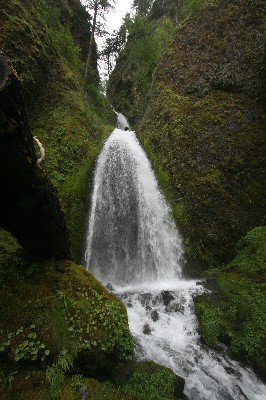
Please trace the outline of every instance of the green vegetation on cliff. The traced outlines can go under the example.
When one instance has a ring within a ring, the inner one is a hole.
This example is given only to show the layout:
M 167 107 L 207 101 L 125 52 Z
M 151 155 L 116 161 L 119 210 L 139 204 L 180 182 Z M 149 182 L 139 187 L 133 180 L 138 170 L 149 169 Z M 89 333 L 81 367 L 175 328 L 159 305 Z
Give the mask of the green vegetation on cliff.
M 116 110 L 124 113 L 131 123 L 136 122 L 139 115 L 143 114 L 149 95 L 152 80 L 155 68 L 162 52 L 169 41 L 174 30 L 173 22 L 167 17 L 163 18 L 155 25 L 144 16 L 136 15 L 133 20 L 126 20 L 125 25 L 129 35 L 128 41 L 126 47 L 120 54 L 117 65 L 112 73 L 108 82 L 107 95 Z
M 144 96 L 145 111 L 136 126 L 136 131 L 150 157 L 157 176 L 173 208 L 173 212 L 184 239 L 186 253 L 189 260 L 188 264 L 196 272 L 211 265 L 220 265 L 233 257 L 235 246 L 240 237 L 253 227 L 265 224 L 264 208 L 265 204 L 265 133 L 266 116 L 264 106 L 265 90 L 265 40 L 264 36 L 266 7 L 262 1 L 255 4 L 251 1 L 244 3 L 237 0 L 230 2 L 221 0 L 209 7 L 203 1 L 204 10 L 199 9 L 190 17 L 177 26 L 173 39 L 166 48 L 156 65 L 148 98 Z M 122 62 L 124 72 L 130 68 L 131 62 L 129 57 Z M 120 72 L 118 64 L 113 77 Z M 123 52 L 130 51 L 130 42 Z M 119 98 L 119 80 L 116 93 Z M 124 96 L 125 85 L 120 98 Z
M 1 23 L 0 34 L 0 47 L 9 58 L 14 61 L 19 73 L 23 93 L 29 117 L 29 123 L 33 133 L 44 145 L 46 152 L 46 159 L 42 166 L 59 190 L 59 195 L 63 203 L 69 225 L 73 254 L 76 259 L 80 259 L 83 251 L 83 244 L 86 226 L 85 222 L 88 205 L 88 184 L 95 159 L 106 136 L 111 130 L 114 123 L 114 115 L 104 96 L 100 92 L 98 88 L 97 56 L 94 50 L 90 79 L 85 88 L 83 80 L 85 64 L 84 60 L 89 40 L 90 28 L 88 21 L 89 16 L 81 4 L 77 1 L 70 0 L 28 1 L 22 2 L 14 0 L 4 3 L 0 19 Z
M 265 39 L 266 5 L 264 1 L 219 0 L 215 1 L 200 0 L 166 1 L 155 0 L 149 15 L 142 19 L 143 30 L 158 26 L 164 17 L 170 18 L 175 31 L 156 61 L 151 74 L 147 75 L 146 89 L 144 94 L 137 85 L 140 71 L 134 63 L 134 42 L 136 38 L 130 36 L 110 80 L 108 94 L 119 110 L 128 116 L 150 159 L 161 187 L 172 207 L 174 217 L 183 237 L 187 260 L 187 274 L 198 276 L 209 268 L 217 267 L 213 277 L 215 292 L 196 299 L 196 310 L 199 318 L 201 334 L 204 342 L 212 346 L 221 341 L 228 345 L 231 355 L 253 365 L 265 379 L 265 291 L 265 215 L 265 129 L 266 125 L 265 102 Z M 148 51 L 145 56 L 153 60 Z
M 26 392 L 38 376 L 42 376 L 41 380 L 46 388 L 45 393 L 51 399 L 60 396 L 65 380 L 65 374 L 74 375 L 78 373 L 99 377 L 109 373 L 113 366 L 120 362 L 131 359 L 133 348 L 132 338 L 129 332 L 125 307 L 118 298 L 111 294 L 89 273 L 85 271 L 83 267 L 68 261 L 41 260 L 31 259 L 23 255 L 23 250 L 11 235 L 1 229 L 0 234 L 0 289 L 1 293 L 0 302 L 1 319 L 0 330 L 0 382 L 0 398 L 12 398 L 12 389 L 16 392 L 18 383 L 23 381 Z M 17 379 L 17 384 L 12 388 L 11 382 Z
M 204 342 L 209 345 L 214 346 L 220 341 L 226 344 L 229 348 L 230 354 L 235 357 L 252 365 L 259 374 L 265 379 L 266 377 L 266 355 L 264 350 L 266 345 L 266 284 L 265 280 L 266 266 L 266 227 L 253 228 L 238 244 L 238 252 L 235 258 L 220 272 L 215 271 L 211 273 L 211 279 L 214 292 L 211 296 L 205 295 L 197 297 L 195 301 L 196 312 L 199 319 L 201 337 Z

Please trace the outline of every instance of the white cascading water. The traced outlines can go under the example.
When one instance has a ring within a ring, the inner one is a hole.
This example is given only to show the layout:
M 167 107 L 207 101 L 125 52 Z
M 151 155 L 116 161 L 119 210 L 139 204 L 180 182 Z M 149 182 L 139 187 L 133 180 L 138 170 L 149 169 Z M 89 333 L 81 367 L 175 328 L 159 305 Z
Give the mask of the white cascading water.
M 181 273 L 180 261 L 182 256 L 181 241 L 173 221 L 168 207 L 160 192 L 149 162 L 137 140 L 134 132 L 120 129 L 128 126 L 126 119 L 118 113 L 118 126 L 106 142 L 98 160 L 94 182 L 94 187 L 87 245 L 86 258 L 89 269 L 104 283 L 111 282 L 120 285 L 131 283 L 148 282 L 152 280 L 171 279 L 178 277 Z
M 95 175 L 87 241 L 86 260 L 88 269 L 105 284 L 110 282 L 127 307 L 130 328 L 135 341 L 135 359 L 151 359 L 170 368 L 178 375 L 186 379 L 185 392 L 189 400 L 266 400 L 266 386 L 250 371 L 228 357 L 224 351 L 211 350 L 201 344 L 196 317 L 194 313 L 193 296 L 203 293 L 204 289 L 200 282 L 181 280 L 181 267 L 183 256 L 181 240 L 171 216 L 169 209 L 159 189 L 149 162 L 133 131 L 125 131 L 129 126 L 124 116 L 118 113 L 117 126 L 106 142 L 98 160 Z

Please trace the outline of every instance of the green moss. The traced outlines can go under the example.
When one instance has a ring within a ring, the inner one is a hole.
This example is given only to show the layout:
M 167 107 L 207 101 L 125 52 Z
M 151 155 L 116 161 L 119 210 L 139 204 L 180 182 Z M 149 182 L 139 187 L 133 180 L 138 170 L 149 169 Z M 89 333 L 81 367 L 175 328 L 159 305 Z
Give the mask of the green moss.
M 23 94 L 26 100 L 29 116 L 29 121 L 32 132 L 41 142 L 45 148 L 46 156 L 45 162 L 40 166 L 45 170 L 58 189 L 68 219 L 72 243 L 73 254 L 76 260 L 80 260 L 83 247 L 86 225 L 86 209 L 88 205 L 87 195 L 94 161 L 106 136 L 110 133 L 114 124 L 114 114 L 105 96 L 101 94 L 97 85 L 98 81 L 97 72 L 92 69 L 90 82 L 85 86 L 83 79 L 85 66 L 80 49 L 81 44 L 75 44 L 78 39 L 75 30 L 76 18 L 86 19 L 78 29 L 79 34 L 85 35 L 87 30 L 89 36 L 89 24 L 86 25 L 87 15 L 82 6 L 68 0 L 26 1 L 21 5 L 19 1 L 13 0 L 4 4 L 0 19 L 0 47 L 4 48 L 5 53 L 14 59 L 20 74 Z
M 222 313 L 221 309 L 215 305 L 212 299 L 206 296 L 196 297 L 195 303 L 195 307 L 196 313 L 200 321 L 200 332 L 203 342 L 211 346 L 216 345 L 220 338 L 221 332 L 223 328 Z
M 177 204 L 180 212 L 174 212 L 178 226 L 184 238 L 186 253 L 191 262 L 204 265 L 218 265 L 232 257 L 235 243 L 247 229 L 261 220 L 260 211 L 264 196 L 264 187 L 262 183 L 262 175 L 256 176 L 255 171 L 262 171 L 262 151 L 264 140 L 263 128 L 264 118 L 262 111 L 254 102 L 243 96 L 217 92 L 210 93 L 202 98 L 196 98 L 178 94 L 175 89 L 165 85 L 158 85 L 153 95 L 153 100 L 136 131 L 140 133 L 140 138 L 148 154 L 152 154 L 151 160 L 157 177 L 168 199 L 173 206 Z M 254 174 L 254 179 L 248 180 L 249 174 Z M 246 116 L 253 114 L 252 120 Z
M 236 270 L 242 273 L 251 274 L 260 274 L 262 275 L 266 273 L 266 227 L 257 227 L 247 233 L 247 235 L 238 242 L 237 248 L 238 252 L 236 257 L 228 264 L 228 269 L 232 270 Z
M 214 345 L 219 341 L 226 343 L 232 356 L 242 360 L 252 365 L 260 374 L 264 379 L 266 376 L 266 354 L 265 350 L 266 326 L 266 287 L 264 275 L 262 275 L 265 263 L 265 243 L 264 239 L 265 227 L 254 228 L 244 238 L 240 240 L 236 257 L 222 270 L 225 272 L 214 272 L 213 276 L 216 294 L 209 296 L 205 295 L 196 298 L 195 303 L 196 312 L 199 319 L 200 332 L 202 336 L 202 340 L 209 345 Z
M 136 364 L 128 380 L 121 387 L 121 391 L 131 399 L 134 400 L 172 400 L 176 399 L 176 387 L 178 379 L 176 375 L 170 369 L 157 364 L 151 361 L 143 361 Z M 179 391 L 182 395 L 184 383 L 181 378 Z
M 0 229 L 0 250 L 1 254 L 3 254 L 14 253 L 20 249 L 21 249 L 21 247 L 15 238 L 8 232 L 2 229 Z
M 133 348 L 132 340 L 128 327 L 126 311 L 121 301 L 113 295 L 108 293 L 102 285 L 88 272 L 81 266 L 76 265 L 69 261 L 56 262 L 52 260 L 32 260 L 24 257 L 13 239 L 8 234 L 1 231 L 1 240 L 6 248 L 12 245 L 11 250 L 7 250 L 9 257 L 0 258 L 0 283 L 1 287 L 0 308 L 1 315 L 0 332 L 0 360 L 8 365 L 11 374 L 25 366 L 30 367 L 36 371 L 42 371 L 46 373 L 46 384 L 53 393 L 60 395 L 65 378 L 65 374 L 73 369 L 74 365 L 76 369 L 81 368 L 82 372 L 97 375 L 99 371 L 108 370 L 114 363 L 131 359 Z
M 36 399 L 41 400 L 53 399 L 62 400 L 76 400 L 84 396 L 89 396 L 90 399 L 95 400 L 130 400 L 132 399 L 122 394 L 119 389 L 116 388 L 108 382 L 100 382 L 95 379 L 86 378 L 81 375 L 74 375 L 70 377 L 66 377 L 62 385 L 60 392 L 56 394 L 50 390 L 43 372 L 24 371 L 18 370 L 13 373 L 9 374 L 7 370 L 3 370 L 0 376 L 0 381 L 3 385 L 0 390 L 1 398 L 3 400 L 32 400 Z M 1 382 L 1 376 L 3 377 Z

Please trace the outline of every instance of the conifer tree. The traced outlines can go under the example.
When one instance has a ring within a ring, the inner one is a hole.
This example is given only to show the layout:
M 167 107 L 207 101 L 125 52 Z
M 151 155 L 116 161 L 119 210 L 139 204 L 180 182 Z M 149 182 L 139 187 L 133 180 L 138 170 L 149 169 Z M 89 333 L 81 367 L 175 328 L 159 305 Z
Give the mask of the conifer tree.
M 143 16 L 143 15 L 147 15 L 149 10 L 150 10 L 151 6 L 152 6 L 153 0 L 133 0 L 133 6 L 132 4 L 133 9 L 135 9 L 137 13 Z
M 92 27 L 89 45 L 86 66 L 84 78 L 85 82 L 87 81 L 90 65 L 92 53 L 93 44 L 95 40 L 95 36 L 100 34 L 104 31 L 99 23 L 99 17 L 104 18 L 105 13 L 108 12 L 109 9 L 113 7 L 116 1 L 114 0 L 86 0 L 86 6 L 89 10 L 93 12 L 93 18 Z

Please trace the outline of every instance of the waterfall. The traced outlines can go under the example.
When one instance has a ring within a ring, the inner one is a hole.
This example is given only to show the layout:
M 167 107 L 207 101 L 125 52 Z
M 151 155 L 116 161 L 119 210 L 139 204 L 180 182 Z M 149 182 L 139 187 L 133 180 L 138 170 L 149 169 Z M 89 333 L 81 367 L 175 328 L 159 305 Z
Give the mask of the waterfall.
M 105 284 L 111 282 L 115 289 L 115 293 L 121 298 L 127 308 L 130 329 L 135 341 L 135 358 L 139 360 L 148 358 L 168 367 L 186 380 L 185 394 L 189 400 L 266 400 L 266 387 L 251 370 L 243 367 L 237 362 L 230 359 L 225 352 L 219 352 L 202 345 L 198 331 L 197 319 L 194 312 L 193 296 L 205 293 L 201 282 L 181 280 L 181 268 L 183 256 L 181 239 L 173 222 L 170 211 L 159 189 L 150 164 L 133 131 L 124 130 L 130 126 L 124 116 L 117 112 L 117 127 L 108 138 L 98 159 L 95 175 L 87 240 L 86 260 L 88 269 Z
M 150 164 L 133 131 L 126 131 L 116 128 L 107 140 L 99 157 L 94 180 L 94 189 L 92 199 L 92 206 L 89 223 L 90 228 L 88 232 L 86 258 L 87 266 L 103 283 L 110 282 L 121 285 L 125 284 L 158 280 L 171 280 L 180 277 L 181 273 L 182 248 L 181 240 L 174 223 L 169 209 L 160 191 Z M 124 116 L 118 113 L 118 126 L 123 128 L 129 126 Z

